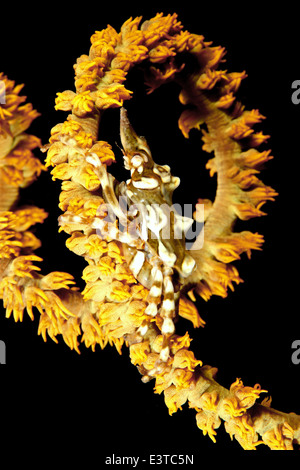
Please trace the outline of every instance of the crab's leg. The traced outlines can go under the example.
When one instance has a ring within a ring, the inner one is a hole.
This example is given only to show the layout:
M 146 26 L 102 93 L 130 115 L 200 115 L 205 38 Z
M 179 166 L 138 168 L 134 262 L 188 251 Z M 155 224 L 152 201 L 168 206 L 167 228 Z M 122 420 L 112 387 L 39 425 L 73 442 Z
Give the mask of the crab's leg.
M 159 314 L 163 321 L 161 329 L 163 337 L 163 343 L 160 355 L 160 360 L 164 362 L 168 360 L 170 350 L 168 345 L 170 336 L 174 333 L 175 329 L 173 319 L 175 315 L 175 308 L 174 289 L 172 279 L 172 269 L 164 267 L 162 271 L 159 266 L 152 266 L 151 275 L 153 282 L 147 299 L 148 303 L 145 313 L 153 317 Z M 163 297 L 163 301 L 161 302 L 162 297 Z M 157 307 L 161 304 L 160 308 Z
M 158 306 L 161 301 L 162 290 L 163 286 L 163 275 L 161 269 L 157 266 L 153 266 L 151 273 L 151 277 L 153 280 L 152 286 L 151 286 L 147 300 L 148 301 L 148 305 L 145 311 L 145 313 L 151 316 L 156 317 L 158 310 Z
M 175 326 L 173 320 L 175 316 L 175 307 L 174 288 L 172 280 L 172 270 L 169 268 L 165 268 L 163 284 L 163 300 L 161 308 L 159 313 L 163 320 L 161 331 L 163 336 L 163 342 L 162 349 L 160 355 L 160 359 L 164 362 L 168 361 L 170 351 L 169 344 L 169 339 L 175 331 Z

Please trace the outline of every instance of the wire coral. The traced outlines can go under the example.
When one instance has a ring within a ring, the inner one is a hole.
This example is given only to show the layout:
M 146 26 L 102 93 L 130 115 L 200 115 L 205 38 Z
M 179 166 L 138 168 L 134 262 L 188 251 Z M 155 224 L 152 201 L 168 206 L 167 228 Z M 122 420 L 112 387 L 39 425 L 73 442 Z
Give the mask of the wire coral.
M 25 98 L 18 96 L 21 88 L 2 75 L 6 88 L 6 102 L 1 105 L 0 164 L 0 294 L 8 315 L 22 321 L 24 309 L 33 319 L 33 307 L 40 312 L 39 333 L 46 339 L 47 333 L 55 342 L 60 334 L 68 346 L 79 353 L 79 341 L 95 350 L 97 343 L 102 348 L 111 343 L 120 354 L 123 344 L 129 347 L 131 362 L 137 366 L 144 382 L 155 380 L 155 393 L 162 394 L 171 415 L 186 403 L 196 411 L 197 426 L 215 442 L 216 432 L 223 419 L 226 431 L 245 449 L 254 449 L 261 443 L 273 449 L 291 450 L 294 444 L 300 444 L 300 416 L 271 409 L 269 400 L 257 401 L 265 391 L 258 384 L 246 387 L 239 377 L 228 390 L 215 381 L 217 370 L 201 362 L 191 350 L 189 334 L 178 336 L 174 328 L 180 316 L 189 319 L 195 328 L 205 325 L 194 304 L 197 294 L 206 301 L 213 295 L 224 297 L 242 280 L 233 262 L 246 253 L 250 258 L 251 250 L 262 249 L 263 236 L 249 231 L 234 232 L 234 224 L 237 219 L 244 221 L 264 215 L 262 208 L 266 202 L 275 200 L 276 191 L 259 180 L 259 171 L 262 165 L 272 158 L 269 150 L 257 150 L 269 137 L 254 128 L 265 118 L 256 110 L 248 111 L 234 97 L 246 73 L 232 73 L 219 67 L 224 63 L 225 48 L 214 47 L 201 36 L 184 30 L 176 15 L 158 15 L 142 23 L 141 17 L 127 19 L 119 33 L 111 26 L 92 35 L 89 53 L 79 57 L 75 66 L 75 91 L 68 90 L 57 94 L 55 108 L 69 113 L 65 121 L 52 128 L 49 144 L 43 147 L 47 154 L 45 165 L 52 168 L 52 178 L 62 180 L 59 206 L 63 213 L 60 218 L 60 229 L 68 234 L 67 248 L 87 261 L 82 277 L 86 284 L 83 292 L 79 293 L 70 274 L 58 272 L 41 275 L 35 263 L 41 260 L 33 254 L 40 243 L 29 229 L 34 223 L 42 223 L 46 215 L 42 208 L 17 206 L 18 188 L 29 184 L 45 169 L 30 151 L 41 144 L 39 140 L 24 133 L 37 114 L 29 105 L 20 106 Z M 123 105 L 134 93 L 125 86 L 128 72 L 137 65 L 143 68 L 148 93 L 173 80 L 180 86 L 179 100 L 184 107 L 177 123 L 186 139 L 193 128 L 202 130 L 203 150 L 213 155 L 206 164 L 211 176 L 216 174 L 218 185 L 214 201 L 198 200 L 193 218 L 205 227 L 190 249 L 186 248 L 183 237 L 175 236 L 193 222 L 172 211 L 172 195 L 180 180 L 173 176 L 169 165 L 156 165 L 146 140 L 135 134 Z M 130 173 L 130 179 L 120 184 L 108 170 L 116 160 L 111 144 L 98 139 L 98 129 L 105 112 L 111 108 L 121 108 L 121 136 L 125 167 Z M 119 201 L 126 197 L 129 207 L 122 208 Z M 170 234 L 164 236 L 167 227 Z

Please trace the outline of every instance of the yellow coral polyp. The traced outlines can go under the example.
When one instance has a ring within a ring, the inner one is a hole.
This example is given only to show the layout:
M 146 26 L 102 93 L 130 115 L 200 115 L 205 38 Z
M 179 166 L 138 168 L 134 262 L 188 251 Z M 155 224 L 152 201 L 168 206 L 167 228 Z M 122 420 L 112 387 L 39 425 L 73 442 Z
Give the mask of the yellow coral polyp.
M 133 344 L 130 348 L 130 357 L 133 364 L 136 365 L 140 364 L 146 361 L 149 350 L 149 344 L 148 342 L 145 342 L 141 343 Z
M 75 95 L 71 103 L 72 106 L 76 115 L 80 116 L 84 116 L 89 113 L 92 113 L 95 109 L 95 105 L 89 91 L 85 91 L 80 94 Z
M 92 259 L 96 259 L 98 258 L 108 251 L 108 245 L 106 241 L 100 239 L 96 234 L 93 234 L 88 237 L 88 239 L 86 243 L 86 251 L 88 254 Z
M 234 417 L 229 421 L 225 423 L 226 431 L 230 434 L 231 440 L 233 436 L 236 438 L 243 448 L 245 450 L 255 450 L 258 445 L 262 443 L 262 441 L 259 441 L 252 422 L 251 417 L 245 414 L 240 417 Z
M 40 283 L 40 287 L 44 290 L 68 289 L 69 285 L 71 285 L 75 284 L 73 276 L 67 273 L 57 272 L 52 272 L 47 275 L 43 277 Z
M 223 420 L 227 432 L 239 442 L 242 448 L 254 450 L 258 444 L 264 443 L 272 449 L 292 450 L 294 443 L 300 444 L 300 417 L 294 414 L 289 415 L 273 409 L 267 401 L 257 404 L 263 389 L 258 385 L 245 387 L 239 378 L 227 390 L 216 381 L 217 369 L 203 364 L 190 349 L 191 338 L 187 332 L 179 337 L 168 322 L 165 334 L 159 299 L 157 315 L 149 315 L 149 288 L 146 269 L 137 275 L 127 251 L 146 253 L 145 264 L 151 258 L 145 248 L 146 240 L 131 246 L 115 236 L 119 229 L 119 220 L 104 222 L 108 212 L 107 204 L 115 201 L 121 186 L 108 170 L 117 162 L 110 143 L 98 139 L 99 126 L 110 108 L 120 108 L 135 95 L 125 84 L 128 73 L 137 65 L 146 72 L 145 83 L 149 94 L 162 85 L 175 80 L 181 89 L 179 99 L 183 109 L 177 121 L 183 135 L 187 140 L 192 129 L 202 131 L 202 149 L 212 155 L 205 168 L 218 179 L 215 200 L 200 199 L 193 218 L 204 224 L 205 234 L 202 249 L 192 248 L 189 252 L 195 262 L 195 268 L 183 283 L 176 285 L 176 307 L 174 311 L 174 324 L 182 317 L 190 321 L 195 329 L 205 325 L 195 306 L 196 294 L 207 302 L 213 294 L 223 298 L 242 281 L 233 262 L 262 248 L 263 236 L 249 231 L 233 232 L 236 219 L 246 220 L 264 215 L 262 206 L 276 197 L 276 191 L 260 181 L 260 167 L 272 158 L 269 150 L 257 150 L 270 137 L 255 129 L 265 119 L 258 110 L 246 110 L 235 95 L 246 76 L 245 72 L 232 73 L 223 68 L 225 49 L 205 41 L 203 36 L 185 31 L 176 14 L 159 14 L 143 23 L 141 17 L 129 18 L 118 32 L 111 26 L 92 34 L 89 52 L 78 57 L 75 67 L 75 89 L 57 93 L 55 109 L 70 112 L 65 121 L 54 126 L 47 147 L 46 167 L 52 166 L 52 177 L 62 181 L 59 208 L 64 212 L 59 219 L 60 229 L 68 234 L 66 246 L 88 263 L 81 275 L 87 286 L 79 293 L 71 274 L 55 271 L 44 276 L 34 263 L 42 260 L 33 253 L 41 244 L 30 230 L 33 224 L 44 222 L 47 213 L 36 207 L 17 208 L 18 188 L 28 186 L 45 168 L 32 152 L 41 145 L 39 139 L 24 132 L 38 114 L 20 93 L 22 87 L 0 74 L 1 83 L 5 84 L 6 100 L 0 108 L 0 294 L 8 317 L 22 321 L 25 309 L 33 321 L 36 310 L 40 315 L 38 332 L 46 342 L 47 334 L 54 342 L 60 334 L 67 346 L 78 353 L 80 343 L 95 350 L 110 344 L 120 353 L 125 344 L 129 348 L 131 362 L 138 367 L 143 383 L 155 379 L 155 392 L 163 395 L 170 415 L 187 405 L 195 410 L 197 426 L 215 442 L 218 428 Z M 158 264 L 166 266 L 157 251 Z M 166 185 L 162 187 L 169 196 L 172 190 Z M 192 59 L 187 68 L 185 62 L 187 57 Z M 147 190 L 144 190 L 145 200 L 149 202 Z M 204 215 L 200 208 L 201 203 L 205 205 Z
M 181 350 L 177 352 L 174 356 L 173 367 L 176 368 L 183 368 L 187 367 L 189 371 L 193 372 L 198 365 L 202 365 L 202 361 L 198 360 L 195 359 L 194 354 L 192 351 L 181 349 Z
M 41 268 L 32 264 L 33 261 L 42 261 L 42 258 L 38 257 L 34 255 L 29 255 L 27 256 L 20 256 L 12 261 L 8 270 L 8 275 L 22 277 L 28 277 L 33 278 L 33 276 L 32 272 L 35 271 L 40 271 Z
M 263 441 L 273 450 L 293 450 L 293 446 L 292 444 L 294 435 L 294 431 L 292 427 L 287 423 L 285 422 L 281 424 L 278 424 L 273 428 L 263 434 Z
M 202 395 L 199 404 L 202 409 L 202 410 L 211 411 L 216 411 L 218 403 L 219 403 L 219 397 L 218 393 L 215 389 L 212 393 L 207 392 Z
M 213 442 L 216 443 L 216 438 L 217 432 L 214 430 L 216 429 L 221 425 L 221 421 L 216 413 L 206 413 L 202 411 L 201 411 L 196 414 L 196 421 L 198 428 L 202 430 L 203 434 L 204 435 L 208 434 L 208 435 Z

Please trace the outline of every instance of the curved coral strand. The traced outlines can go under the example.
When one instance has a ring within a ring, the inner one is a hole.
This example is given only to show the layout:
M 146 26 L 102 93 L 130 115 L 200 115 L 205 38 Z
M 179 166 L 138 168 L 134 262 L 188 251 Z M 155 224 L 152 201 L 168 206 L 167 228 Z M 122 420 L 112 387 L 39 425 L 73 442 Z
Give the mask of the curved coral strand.
M 300 416 L 293 413 L 288 414 L 272 409 L 268 405 L 256 404 L 256 401 L 263 391 L 258 384 L 253 387 L 245 387 L 239 378 L 228 390 L 215 381 L 216 369 L 209 366 L 199 366 L 192 354 L 188 356 L 189 337 L 174 336 L 173 363 L 169 363 L 161 374 L 156 376 L 156 393 L 164 392 L 165 400 L 171 415 L 186 403 L 197 411 L 196 419 L 198 427 L 215 442 L 216 430 L 221 424 L 222 419 L 225 423 L 225 428 L 232 438 L 235 437 L 245 450 L 254 450 L 258 444 L 267 444 L 271 449 L 292 450 L 295 443 L 300 444 Z M 147 345 L 145 349 L 141 343 L 136 343 L 142 352 L 137 356 L 135 344 L 130 347 L 132 362 L 139 364 L 139 370 L 143 373 L 151 368 L 151 364 L 155 362 L 155 357 L 158 357 L 161 335 L 152 329 L 146 337 Z
M 198 269 L 189 279 L 193 282 L 198 283 L 195 289 L 206 301 L 212 294 L 227 296 L 227 287 L 233 288 L 233 282 L 239 283 L 241 280 L 235 267 L 228 263 L 240 258 L 241 253 L 246 252 L 249 258 L 252 249 L 260 249 L 263 242 L 263 236 L 246 231 L 239 233 L 233 233 L 234 224 L 237 218 L 244 220 L 263 215 L 261 208 L 266 201 L 273 200 L 277 193 L 271 187 L 265 186 L 257 176 L 262 163 L 272 158 L 269 151 L 259 152 L 256 148 L 268 138 L 261 133 L 255 133 L 252 127 L 263 119 L 258 110 L 245 111 L 239 103 L 234 103 L 234 95 L 230 91 L 230 102 L 225 101 L 229 90 L 237 89 L 244 74 L 232 74 L 222 71 L 218 74 L 215 68 L 218 62 L 213 61 L 213 72 L 208 68 L 202 56 L 206 54 L 206 60 L 215 56 L 220 60 L 220 52 L 217 47 L 211 54 L 205 51 L 194 52 L 199 62 L 200 72 L 181 82 L 183 90 L 179 96 L 183 104 L 193 106 L 191 110 L 184 111 L 179 120 L 179 125 L 186 138 L 191 128 L 200 126 L 205 123 L 208 131 L 203 129 L 203 150 L 214 153 L 214 157 L 207 163 L 211 176 L 217 172 L 217 190 L 215 199 L 209 206 L 205 200 L 198 203 L 206 202 L 205 211 L 208 205 L 208 212 L 205 216 L 204 241 L 200 250 L 197 249 L 197 239 L 190 251 L 197 263 Z M 194 218 L 203 222 L 197 216 L 197 211 Z
M 5 211 L 10 209 L 18 199 L 18 187 L 28 185 L 35 177 L 39 175 L 43 167 L 39 160 L 32 158 L 31 149 L 40 145 L 39 139 L 24 133 L 31 123 L 39 114 L 29 104 L 21 106 L 25 98 L 19 95 L 23 85 L 15 86 L 15 83 L 7 78 L 2 72 L 0 76 L 2 88 L 2 103 L 0 107 L 0 197 L 0 210 Z
M 55 341 L 57 334 L 62 334 L 69 347 L 78 350 L 78 338 L 83 330 L 82 340 L 88 346 L 114 344 L 120 353 L 124 341 L 129 347 L 132 364 L 137 365 L 145 381 L 155 378 L 155 393 L 164 393 L 170 415 L 187 402 L 197 411 L 197 426 L 215 441 L 216 430 L 223 419 L 227 431 L 239 441 L 244 449 L 254 449 L 259 442 L 258 434 L 271 449 L 291 449 L 293 441 L 299 443 L 300 417 L 293 414 L 287 415 L 255 403 L 263 391 L 259 386 L 245 387 L 239 378 L 227 391 L 214 380 L 216 370 L 202 364 L 189 349 L 190 341 L 188 334 L 181 337 L 173 334 L 170 358 L 159 372 L 154 367 L 162 346 L 159 324 L 150 323 L 146 334 L 142 338 L 138 331 L 146 319 L 145 313 L 147 290 L 136 282 L 126 264 L 120 244 L 109 240 L 101 240 L 93 227 L 93 220 L 106 214 L 102 203 L 100 182 L 88 161 L 95 153 L 106 166 L 115 160 L 109 144 L 97 141 L 97 128 L 100 114 L 109 107 L 120 107 L 131 94 L 123 85 L 128 69 L 147 58 L 153 64 L 148 84 L 152 90 L 168 80 L 180 77 L 182 66 L 177 66 L 172 58 L 181 52 L 202 53 L 201 63 L 205 65 L 199 76 L 186 86 L 181 97 L 183 102 L 202 100 L 202 104 L 191 113 L 188 109 L 179 122 L 187 135 L 189 129 L 203 121 L 203 112 L 209 131 L 204 136 L 205 150 L 215 150 L 215 159 L 207 164 L 213 174 L 217 170 L 219 180 L 217 196 L 206 220 L 207 244 L 197 257 L 203 272 L 197 273 L 196 282 L 200 281 L 199 294 L 208 298 L 212 293 L 225 296 L 227 285 L 239 279 L 236 270 L 223 268 L 241 253 L 260 246 L 261 240 L 246 233 L 232 235 L 230 230 L 237 213 L 228 213 L 224 220 L 225 208 L 221 207 L 225 197 L 227 210 L 232 208 L 234 197 L 242 195 L 237 188 L 244 189 L 249 183 L 249 177 L 261 189 L 260 183 L 253 179 L 254 173 L 243 173 L 232 165 L 232 160 L 252 165 L 268 159 L 268 153 L 260 156 L 252 152 L 242 156 L 237 140 L 252 133 L 248 124 L 256 122 L 257 115 L 248 116 L 248 122 L 236 122 L 228 129 L 232 118 L 218 112 L 216 108 L 229 109 L 234 103 L 233 92 L 240 77 L 225 74 L 215 69 L 223 55 L 222 48 L 212 48 L 200 37 L 183 31 L 175 15 L 164 17 L 160 14 L 139 26 L 140 18 L 126 20 L 119 34 L 110 26 L 93 36 L 89 56 L 81 56 L 76 65 L 76 92 L 67 91 L 57 97 L 57 108 L 72 112 L 65 123 L 60 124 L 53 129 L 46 164 L 55 166 L 52 177 L 63 179 L 60 207 L 65 212 L 61 219 L 61 227 L 71 235 L 66 244 L 72 251 L 85 258 L 88 264 L 83 273 L 86 286 L 82 294 L 62 288 L 59 295 L 61 315 L 47 310 L 47 300 L 39 305 L 41 316 L 39 331 L 45 339 L 47 332 Z M 191 302 L 182 296 L 178 311 L 199 327 L 201 321 Z M 70 279 L 51 274 L 44 281 L 43 288 L 66 287 Z M 29 260 L 20 260 L 14 267 L 16 273 L 32 275 L 33 268 Z M 260 190 L 252 193 L 256 215 L 260 215 L 260 207 L 266 194 Z M 211 90 L 222 80 L 226 82 L 217 98 L 204 90 Z M 247 205 L 239 208 L 241 218 L 248 218 L 253 209 Z M 206 285 L 200 283 L 204 272 L 219 274 L 219 278 L 214 286 L 211 276 L 203 277 Z M 263 140 L 262 134 L 257 134 L 252 143 L 257 144 Z M 237 118 L 241 116 L 238 106 L 234 111 Z M 9 304 L 8 308 L 18 312 L 18 308 Z
M 16 84 L 1 73 L 0 77 L 5 87 L 5 100 L 0 106 L 0 293 L 6 312 L 6 317 L 13 315 L 15 321 L 22 321 L 25 309 L 32 320 L 34 306 L 52 322 L 65 323 L 76 314 L 69 311 L 62 300 L 66 298 L 66 292 L 74 282 L 72 276 L 66 273 L 55 272 L 44 276 L 39 274 L 40 268 L 34 264 L 43 260 L 34 254 L 34 251 L 41 246 L 40 242 L 30 229 L 37 223 L 42 223 L 47 216 L 44 210 L 33 206 L 19 207 L 17 203 L 20 187 L 25 187 L 31 184 L 40 174 L 44 168 L 39 159 L 34 156 L 32 150 L 40 145 L 40 140 L 36 137 L 25 132 L 38 114 L 29 103 L 23 105 L 26 97 L 18 95 L 23 86 Z
M 161 347 L 161 336 L 158 328 L 150 324 L 148 332 L 142 340 L 137 331 L 144 318 L 145 294 L 135 288 L 121 256 L 117 259 L 109 257 L 109 244 L 95 246 L 94 234 L 90 233 L 82 216 L 86 211 L 80 211 L 81 219 L 72 220 L 73 206 L 64 204 L 64 208 L 68 208 L 69 218 L 62 221 L 63 229 L 73 234 L 67 245 L 76 253 L 85 256 L 90 266 L 84 271 L 84 279 L 88 282 L 83 297 L 92 300 L 94 315 L 82 323 L 84 331 L 83 337 L 87 346 L 99 343 L 102 347 L 108 342 L 113 342 L 119 350 L 124 338 L 129 346 L 132 363 L 138 366 L 145 379 L 149 379 Z M 165 393 L 166 401 L 171 413 L 188 400 L 198 411 L 197 418 L 198 426 L 214 439 L 215 430 L 220 424 L 219 416 L 227 422 L 228 432 L 238 438 L 244 448 L 254 448 L 257 443 L 257 434 L 247 407 L 241 405 L 238 399 L 213 381 L 208 369 L 204 367 L 199 373 L 199 363 L 188 350 L 189 339 L 174 337 L 173 355 L 165 369 L 158 374 L 152 373 L 152 377 L 156 378 L 156 391 Z M 228 174 L 232 169 L 232 159 L 241 157 L 240 146 L 226 133 L 232 119 L 216 109 L 195 86 L 199 78 L 184 86 L 185 95 L 181 101 L 196 103 L 201 100 L 198 110 L 193 116 L 194 124 L 206 121 L 210 135 L 205 142 L 206 149 L 215 150 L 215 161 L 211 168 L 212 172 L 218 170 L 219 182 L 217 196 L 206 224 L 206 240 L 210 243 L 215 242 L 218 249 L 218 238 L 229 234 L 237 214 L 228 212 L 239 190 Z M 90 110 L 94 109 L 92 93 L 100 95 L 102 107 L 121 106 L 120 94 L 112 95 L 117 88 L 112 87 L 101 93 L 101 82 L 105 83 L 107 75 L 122 78 L 132 64 L 132 56 L 121 51 L 126 41 L 126 30 L 136 34 L 135 42 L 138 46 L 138 60 L 144 59 L 145 51 L 141 45 L 143 37 L 137 29 L 138 19 L 124 23 L 121 42 L 116 39 L 116 34 L 110 27 L 94 36 L 90 56 L 82 59 L 88 71 L 91 67 L 91 59 L 98 57 L 94 47 L 100 35 L 100 63 L 105 64 L 98 78 L 80 77 L 77 81 L 84 89 L 86 80 L 92 90 L 94 82 L 97 90 L 86 94 L 84 103 L 89 102 Z M 170 18 L 163 19 L 159 16 L 142 25 L 141 30 L 145 32 L 144 44 L 155 46 L 148 55 L 154 64 L 162 62 L 170 56 Z M 210 292 L 225 295 L 227 285 L 239 279 L 236 270 L 231 269 L 229 278 L 227 270 L 221 269 L 210 250 L 212 245 L 208 245 L 199 253 L 201 270 L 209 260 L 215 261 L 210 271 L 220 269 L 220 280 L 214 289 L 209 284 Z M 89 197 L 82 187 L 81 180 L 62 165 L 62 174 L 55 172 L 55 176 L 67 179 L 70 173 L 72 185 L 65 184 L 64 188 L 84 198 Z M 164 72 L 152 68 L 155 79 L 148 80 L 148 84 L 154 89 L 179 71 L 171 62 Z M 261 238 L 242 233 L 241 238 L 235 238 L 235 245 L 240 252 L 260 247 Z M 58 97 L 57 108 L 74 110 L 74 94 L 66 93 Z M 216 66 L 222 55 L 220 50 L 208 51 L 203 54 L 212 67 Z M 218 81 L 222 74 L 217 75 L 209 72 L 201 83 L 208 87 Z M 206 49 L 202 39 L 193 37 L 189 47 L 197 51 Z M 219 106 L 227 108 L 234 102 L 231 91 L 226 98 L 219 98 Z M 159 39 L 164 39 L 166 29 L 169 34 L 163 46 L 157 46 L 157 38 L 154 34 L 154 25 L 157 31 L 163 31 Z M 209 399 L 210 394 L 214 397 L 211 409 L 201 404 L 203 393 Z M 227 244 L 227 251 L 233 259 L 238 257 L 231 240 Z M 127 279 L 127 291 L 120 292 L 126 285 L 116 281 L 118 272 L 123 272 L 122 280 Z M 101 39 L 105 36 L 110 46 L 105 49 L 104 58 Z M 265 429 L 256 417 L 255 422 L 261 433 L 265 435 Z M 248 399 L 248 406 L 253 404 L 260 392 L 253 388 L 255 400 Z M 56 158 L 51 152 L 49 162 L 57 164 Z M 140 310 L 130 309 L 136 300 Z M 104 144 L 90 142 L 99 150 Z M 70 148 L 64 152 L 65 156 L 73 154 Z M 108 66 L 108 49 L 112 60 Z M 59 139 L 65 145 L 64 133 Z M 280 423 L 284 419 L 275 413 Z M 165 21 L 159 29 L 160 18 Z M 218 148 L 212 148 L 211 143 L 218 144 Z M 126 93 L 122 87 L 123 97 L 127 99 Z M 85 160 L 91 150 L 86 149 Z M 83 147 L 79 152 L 84 159 Z M 88 179 L 83 186 L 87 189 Z M 75 100 L 76 107 L 81 100 Z M 70 166 L 72 160 L 67 156 Z M 185 126 L 190 125 L 188 118 Z M 163 29 L 168 21 L 168 28 Z M 296 431 L 294 439 L 298 440 Z M 62 197 L 67 202 L 67 196 Z M 129 323 L 127 315 L 131 316 Z

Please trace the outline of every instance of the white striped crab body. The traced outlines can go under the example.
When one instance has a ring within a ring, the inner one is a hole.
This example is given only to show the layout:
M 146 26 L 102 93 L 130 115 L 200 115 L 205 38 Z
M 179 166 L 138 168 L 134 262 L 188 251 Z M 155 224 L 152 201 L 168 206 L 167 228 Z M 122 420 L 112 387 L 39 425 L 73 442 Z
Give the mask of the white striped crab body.
M 186 277 L 190 275 L 195 266 L 195 262 L 191 255 L 186 254 L 184 232 L 191 225 L 192 221 L 177 214 L 172 207 L 172 193 L 179 186 L 180 179 L 171 175 L 169 165 L 158 165 L 154 162 L 148 145 L 144 138 L 137 136 L 129 122 L 126 111 L 122 107 L 120 130 L 124 156 L 125 166 L 131 173 L 131 178 L 120 187 L 121 194 L 127 198 L 139 214 L 139 224 L 137 228 L 144 243 L 141 249 L 125 245 L 124 250 L 130 270 L 141 284 L 149 289 L 148 304 L 145 313 L 151 316 L 161 315 L 162 323 L 161 331 L 165 339 L 161 354 L 161 360 L 165 361 L 169 356 L 168 338 L 175 330 L 173 320 L 176 310 L 176 304 L 179 294 L 178 290 Z
M 89 162 L 97 168 L 102 187 L 105 202 L 118 220 L 118 228 L 111 224 L 104 224 L 103 219 L 97 222 L 97 228 L 111 238 L 121 242 L 127 263 L 135 278 L 149 291 L 145 313 L 151 318 L 156 317 L 157 322 L 160 326 L 163 337 L 163 344 L 159 359 L 165 363 L 169 357 L 169 338 L 174 333 L 175 329 L 173 320 L 176 314 L 180 289 L 195 268 L 195 261 L 191 255 L 186 252 L 184 234 L 194 220 L 177 214 L 172 205 L 172 194 L 179 184 L 179 178 L 172 176 L 168 165 L 158 165 L 153 161 L 150 149 L 145 139 L 137 136 L 128 119 L 125 109 L 121 107 L 120 131 L 125 168 L 130 170 L 131 176 L 127 181 L 116 185 L 113 177 L 107 173 L 104 165 L 89 158 Z M 142 337 L 147 333 L 147 325 L 143 324 L 138 331 Z M 120 204 L 120 198 L 124 199 L 130 208 L 124 211 Z

